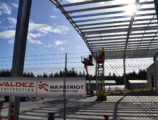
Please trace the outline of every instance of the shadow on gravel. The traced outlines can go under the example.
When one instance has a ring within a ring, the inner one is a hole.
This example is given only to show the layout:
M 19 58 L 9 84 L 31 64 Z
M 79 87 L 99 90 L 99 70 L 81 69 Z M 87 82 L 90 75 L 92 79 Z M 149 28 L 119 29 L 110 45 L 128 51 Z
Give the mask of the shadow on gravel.
M 113 120 L 117 120 L 117 115 L 118 107 L 120 103 L 126 96 L 124 96 L 118 100 L 115 104 L 115 106 L 113 116 Z

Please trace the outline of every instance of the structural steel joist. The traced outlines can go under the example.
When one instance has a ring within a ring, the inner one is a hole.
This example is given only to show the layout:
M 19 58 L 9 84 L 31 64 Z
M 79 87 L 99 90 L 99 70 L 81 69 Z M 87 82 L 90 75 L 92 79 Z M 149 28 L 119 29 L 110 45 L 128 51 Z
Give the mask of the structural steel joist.
M 138 6 L 137 10 L 133 16 L 125 15 L 125 11 L 124 9 L 128 4 L 124 3 L 120 1 L 120 3 L 115 3 L 115 0 L 85 0 L 81 2 L 67 3 L 63 1 L 55 0 L 51 0 L 61 11 L 66 17 L 74 27 L 84 40 L 91 52 L 94 53 L 100 48 L 104 47 L 107 55 L 113 52 L 112 58 L 108 55 L 110 59 L 118 58 L 116 51 L 119 50 L 125 51 L 121 53 L 122 58 L 128 56 L 128 58 L 134 58 L 136 55 L 141 57 L 146 56 L 150 57 L 155 54 L 157 49 L 158 43 L 157 32 L 158 28 L 158 24 L 156 16 L 155 6 L 157 4 L 156 0 L 140 1 L 138 4 L 138 0 L 136 0 Z M 105 4 L 99 5 L 99 4 L 97 4 L 101 2 Z M 145 51 L 143 52 L 136 52 L 140 50 Z M 147 52 L 150 53 L 145 55 L 144 52 Z M 128 50 L 127 55 L 125 54 Z M 156 7 L 157 12 L 158 8 Z

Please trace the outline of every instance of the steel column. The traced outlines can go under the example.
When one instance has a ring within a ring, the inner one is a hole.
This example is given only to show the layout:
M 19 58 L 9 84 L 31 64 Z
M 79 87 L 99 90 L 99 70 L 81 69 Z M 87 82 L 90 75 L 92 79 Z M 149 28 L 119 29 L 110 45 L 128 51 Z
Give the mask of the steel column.
M 154 68 L 154 87 L 158 88 L 156 87 L 158 87 L 157 82 L 158 84 L 158 78 L 157 71 L 157 67 L 156 60 L 157 62 L 157 57 L 153 57 L 154 63 L 153 62 Z
M 27 35 L 28 31 L 29 19 L 30 15 L 31 7 L 32 0 L 20 0 L 19 3 L 18 14 L 17 18 L 16 31 L 15 37 L 14 50 L 13 54 L 12 69 L 12 77 L 21 77 L 23 75 L 24 63 L 26 47 Z M 12 106 L 11 105 L 15 106 L 14 111 L 15 111 L 12 115 L 14 119 L 14 120 L 18 120 L 19 118 L 20 99 L 19 97 L 10 97 L 10 106 Z M 9 120 L 10 120 L 11 116 L 11 114 L 9 114 Z M 11 107 L 9 109 L 10 112 Z

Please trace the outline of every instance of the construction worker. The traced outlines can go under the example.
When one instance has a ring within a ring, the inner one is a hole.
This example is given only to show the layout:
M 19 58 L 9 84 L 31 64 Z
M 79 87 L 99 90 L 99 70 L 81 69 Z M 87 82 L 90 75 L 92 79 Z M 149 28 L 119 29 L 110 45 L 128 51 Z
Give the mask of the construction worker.
M 89 61 L 93 62 L 92 61 L 92 56 L 93 55 L 89 54 Z
M 105 54 L 105 51 L 103 47 L 100 51 L 99 49 L 99 56 L 97 57 L 101 58 L 104 58 Z

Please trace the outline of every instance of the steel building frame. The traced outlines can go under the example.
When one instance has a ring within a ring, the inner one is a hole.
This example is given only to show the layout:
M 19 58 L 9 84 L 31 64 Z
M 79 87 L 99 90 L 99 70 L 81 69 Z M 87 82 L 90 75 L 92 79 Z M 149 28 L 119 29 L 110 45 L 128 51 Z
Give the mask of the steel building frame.
M 126 15 L 124 9 L 128 5 L 119 3 L 115 4 L 111 4 L 111 2 L 115 2 L 115 0 L 86 0 L 81 2 L 69 3 L 63 3 L 63 1 L 57 0 L 50 0 L 55 6 L 61 10 L 61 11 L 84 40 L 91 53 L 94 54 L 95 52 L 103 47 L 106 52 L 106 59 L 111 59 L 140 58 L 153 57 L 157 53 L 158 49 L 158 25 L 156 11 L 158 8 L 154 9 L 157 3 L 156 0 L 134 0 L 137 7 L 137 11 L 132 15 Z M 100 2 L 104 2 L 104 5 L 99 5 Z

